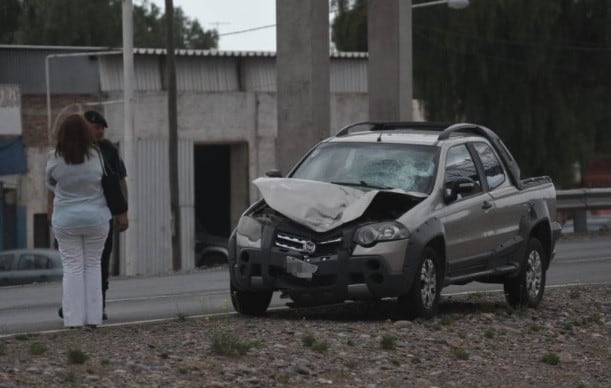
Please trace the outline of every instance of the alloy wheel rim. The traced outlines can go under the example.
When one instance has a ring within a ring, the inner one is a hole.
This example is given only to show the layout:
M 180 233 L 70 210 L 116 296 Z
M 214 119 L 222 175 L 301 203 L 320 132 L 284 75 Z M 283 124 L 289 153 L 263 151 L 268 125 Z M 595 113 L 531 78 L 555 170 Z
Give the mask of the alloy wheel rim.
M 428 309 L 432 308 L 436 295 L 436 283 L 437 283 L 435 266 L 433 260 L 429 259 L 425 259 L 422 266 L 420 275 L 421 285 L 421 295 L 423 306 Z
M 537 249 L 530 252 L 528 258 L 526 276 L 526 281 L 527 291 L 531 300 L 536 299 L 539 293 L 541 288 L 542 278 L 542 266 L 541 257 Z

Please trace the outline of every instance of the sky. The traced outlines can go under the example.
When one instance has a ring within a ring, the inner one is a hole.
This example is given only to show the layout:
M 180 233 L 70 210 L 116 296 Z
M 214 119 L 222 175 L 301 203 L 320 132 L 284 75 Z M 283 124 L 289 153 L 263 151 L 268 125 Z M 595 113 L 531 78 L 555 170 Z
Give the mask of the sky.
M 265 28 L 253 31 L 235 34 L 223 35 L 229 33 L 276 24 L 275 0 L 173 0 L 174 7 L 180 7 L 190 19 L 197 19 L 205 30 L 216 28 L 219 33 L 219 50 L 262 51 L 276 51 L 275 27 Z M 154 3 L 162 9 L 165 9 L 165 0 L 149 0 L 150 3 Z M 144 0 L 134 0 L 134 4 L 142 4 Z

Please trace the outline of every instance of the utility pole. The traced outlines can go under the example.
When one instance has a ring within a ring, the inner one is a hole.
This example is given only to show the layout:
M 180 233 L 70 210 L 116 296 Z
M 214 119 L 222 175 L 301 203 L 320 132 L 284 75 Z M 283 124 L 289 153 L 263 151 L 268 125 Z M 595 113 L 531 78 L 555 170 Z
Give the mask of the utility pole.
M 136 263 L 138 262 L 139 250 L 138 227 L 139 222 L 138 213 L 138 206 L 137 202 L 139 190 L 137 180 L 137 148 L 134 141 L 134 112 L 133 108 L 134 96 L 134 66 L 133 43 L 133 7 L 132 0 L 123 0 L 122 9 L 123 61 L 124 87 L 124 138 L 122 150 L 124 159 L 128 172 L 126 179 L 128 190 L 128 200 L 129 208 L 128 212 L 129 220 L 129 227 L 125 234 L 125 254 L 123 272 L 128 275 L 132 275 L 137 273 Z
M 181 269 L 181 223 L 179 199 L 178 158 L 177 119 L 177 99 L 176 82 L 173 15 L 174 17 L 173 0 L 165 0 L 167 32 L 166 75 L 168 91 L 168 108 L 169 130 L 169 175 L 171 207 L 172 243 L 172 266 L 175 271 Z

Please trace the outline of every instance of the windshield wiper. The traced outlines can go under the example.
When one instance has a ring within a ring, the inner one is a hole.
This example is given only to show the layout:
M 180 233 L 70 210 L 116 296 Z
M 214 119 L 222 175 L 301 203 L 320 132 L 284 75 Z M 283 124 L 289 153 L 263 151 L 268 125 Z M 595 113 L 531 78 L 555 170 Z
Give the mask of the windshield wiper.
M 329 183 L 348 186 L 364 187 L 376 189 L 393 189 L 393 187 L 380 185 L 375 185 L 368 183 L 364 180 L 360 180 L 357 184 L 357 182 L 351 182 L 333 181 Z

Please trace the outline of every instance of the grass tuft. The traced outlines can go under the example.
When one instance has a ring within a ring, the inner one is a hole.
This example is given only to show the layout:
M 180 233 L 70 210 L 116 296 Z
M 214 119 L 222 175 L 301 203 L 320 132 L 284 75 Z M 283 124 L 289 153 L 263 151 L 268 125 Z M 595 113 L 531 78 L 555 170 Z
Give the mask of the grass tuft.
M 461 348 L 455 348 L 453 351 L 454 356 L 458 359 L 462 360 L 466 360 L 469 359 L 470 355 L 469 351 L 465 349 Z
M 67 355 L 69 364 L 82 364 L 84 363 L 88 360 L 88 356 L 82 351 L 78 349 L 69 349 Z
M 579 289 L 572 289 L 569 294 L 570 299 L 578 299 L 581 295 L 581 293 Z
M 552 352 L 548 352 L 550 353 L 546 353 L 541 359 L 541 362 L 551 365 L 557 365 L 560 361 L 559 357 L 556 353 Z
M 495 330 L 490 328 L 488 329 L 486 329 L 484 333 L 485 338 L 491 339 L 494 338 L 495 334 Z
M 308 333 L 304 335 L 301 340 L 303 346 L 312 348 L 311 347 L 316 343 L 316 340 L 314 336 L 310 333 Z
M 395 337 L 388 335 L 383 335 L 381 339 L 380 344 L 381 348 L 385 350 L 394 350 L 396 347 L 396 341 Z
M 311 348 L 315 351 L 322 353 L 326 352 L 328 350 L 329 346 L 329 345 L 327 341 L 316 341 L 312 346 Z
M 43 344 L 36 342 L 34 342 L 30 344 L 29 349 L 29 353 L 32 355 L 40 355 L 46 352 L 47 351 L 47 347 Z
M 248 351 L 253 345 L 252 343 L 242 341 L 230 333 L 226 331 L 222 331 L 214 334 L 212 341 L 212 352 L 218 355 L 233 357 L 245 355 Z
M 455 322 L 456 321 L 456 317 L 452 315 L 444 315 L 440 320 L 440 324 L 443 325 L 449 325 Z
M 64 382 L 68 382 L 70 383 L 75 382 L 76 378 L 74 371 L 68 371 L 64 377 Z
M 182 322 L 186 321 L 188 316 L 187 315 L 186 313 L 180 312 L 176 314 L 177 321 Z
M 345 361 L 345 366 L 349 369 L 354 370 L 357 366 L 358 365 L 356 361 L 357 360 L 351 359 Z

